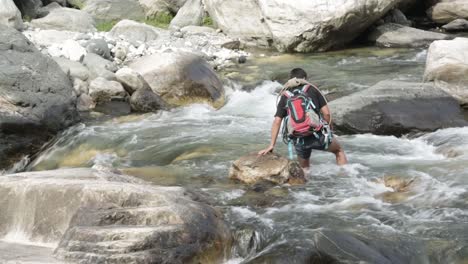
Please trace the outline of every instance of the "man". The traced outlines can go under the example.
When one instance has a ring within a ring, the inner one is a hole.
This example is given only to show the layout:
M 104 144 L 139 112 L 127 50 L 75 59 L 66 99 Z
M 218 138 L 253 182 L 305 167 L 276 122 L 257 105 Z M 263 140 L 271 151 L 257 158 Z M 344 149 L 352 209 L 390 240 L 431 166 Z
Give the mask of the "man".
M 347 164 L 347 158 L 336 138 L 332 137 L 330 144 L 324 145 L 322 132 L 320 133 L 320 137 L 318 138 L 314 135 L 293 139 L 299 162 L 302 168 L 307 169 L 310 165 L 310 158 L 312 149 L 323 150 L 333 153 L 336 157 L 336 163 L 339 165 L 343 165 Z M 275 146 L 280 129 L 282 121 L 288 114 L 286 105 L 288 100 L 285 94 L 282 94 L 278 104 L 274 120 L 271 131 L 271 143 L 269 147 L 259 152 L 258 155 L 264 155 L 270 152 L 272 152 Z M 324 120 L 331 126 L 331 113 L 326 100 L 319 90 L 314 87 L 307 90 L 307 96 L 311 99 L 313 103 L 320 111 Z M 301 83 L 306 83 L 307 74 L 302 68 L 295 68 L 290 72 L 289 76 L 291 80 L 287 83 L 292 83 L 295 85 Z M 287 90 L 301 89 L 303 85 L 298 85 Z

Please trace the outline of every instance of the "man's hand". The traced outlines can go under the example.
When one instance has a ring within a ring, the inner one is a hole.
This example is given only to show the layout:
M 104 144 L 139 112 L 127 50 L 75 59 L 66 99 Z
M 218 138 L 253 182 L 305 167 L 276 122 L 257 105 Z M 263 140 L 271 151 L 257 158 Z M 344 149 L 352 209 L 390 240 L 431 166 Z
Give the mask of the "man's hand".
M 269 147 L 265 149 L 258 152 L 258 155 L 266 155 L 268 153 L 272 152 L 274 148 L 273 146 L 269 146 Z

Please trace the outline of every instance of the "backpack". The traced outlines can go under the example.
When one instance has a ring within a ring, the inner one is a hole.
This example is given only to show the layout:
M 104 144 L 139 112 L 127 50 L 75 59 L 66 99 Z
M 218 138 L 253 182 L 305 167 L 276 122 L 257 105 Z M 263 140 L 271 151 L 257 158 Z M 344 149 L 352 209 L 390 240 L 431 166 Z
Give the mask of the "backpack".
M 314 103 L 312 99 L 307 93 L 311 85 L 307 84 L 301 88 L 297 88 L 291 91 L 287 90 L 282 93 L 287 99 L 286 104 L 287 114 L 283 124 L 283 139 L 288 142 L 292 139 L 310 136 L 313 135 L 318 139 L 320 138 L 320 132 L 327 137 L 327 143 L 332 138 L 328 138 L 330 134 L 328 123 L 323 118 L 320 111 Z

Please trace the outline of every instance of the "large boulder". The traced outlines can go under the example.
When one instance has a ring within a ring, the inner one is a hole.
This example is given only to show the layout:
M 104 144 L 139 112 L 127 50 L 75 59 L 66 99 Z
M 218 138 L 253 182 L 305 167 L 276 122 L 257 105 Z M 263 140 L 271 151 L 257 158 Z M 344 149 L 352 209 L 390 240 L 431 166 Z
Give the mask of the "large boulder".
M 23 17 L 33 19 L 47 15 L 47 11 L 43 10 L 42 8 L 43 4 L 41 0 L 14 0 L 14 2 L 20 11 Z
M 154 17 L 161 14 L 162 13 L 169 14 L 173 14 L 177 13 L 180 8 L 184 5 L 187 0 L 138 0 L 138 1 L 143 8 L 145 13 L 146 18 L 147 17 Z
M 119 82 L 106 80 L 105 78 L 99 77 L 90 82 L 89 87 L 89 94 L 94 101 L 94 102 L 99 103 L 105 102 L 113 100 L 119 100 L 121 101 L 128 95 L 123 87 Z
M 455 38 L 457 39 L 446 41 L 437 41 L 431 44 L 428 52 L 424 77 L 425 81 L 434 81 L 441 85 L 439 86 L 453 96 L 463 104 L 468 104 L 468 38 Z
M 142 57 L 128 66 L 140 74 L 141 74 L 148 83 L 153 91 L 161 97 L 172 106 L 177 106 L 186 105 L 191 103 L 204 102 L 210 103 L 217 108 L 224 104 L 224 89 L 222 84 L 217 75 L 206 61 L 202 58 L 194 54 L 185 52 L 175 53 L 157 53 Z
M 54 57 L 53 59 L 56 61 L 61 68 L 63 72 L 70 76 L 71 80 L 75 79 L 76 78 L 81 80 L 84 81 L 88 80 L 90 73 L 87 67 L 83 66 L 80 62 L 68 60 L 68 59 L 60 57 Z
M 400 136 L 409 132 L 432 131 L 442 128 L 463 126 L 468 124 L 463 117 L 458 103 L 449 95 L 440 89 L 431 84 L 412 83 L 400 81 L 382 81 L 367 89 L 338 99 L 331 102 L 330 106 L 333 117 L 333 121 L 336 128 L 344 132 L 355 133 L 370 133 L 384 135 L 391 135 Z
M 68 77 L 52 59 L 43 55 L 20 32 L 0 24 L 0 83 L 0 168 L 5 168 L 22 156 L 36 151 L 47 140 L 59 131 L 77 122 L 79 118 L 75 105 L 76 101 L 71 83 Z
M 98 77 L 102 77 L 109 80 L 116 80 L 115 73 L 118 69 L 115 63 L 105 59 L 98 55 L 93 53 L 89 53 L 84 57 L 83 61 L 83 65 L 85 65 L 90 71 L 90 79 L 94 79 Z
M 224 251 L 229 245 L 231 239 L 229 230 L 222 218 L 222 214 L 202 201 L 203 198 L 180 187 L 165 187 L 155 186 L 134 178 L 113 172 L 82 168 L 51 171 L 31 172 L 1 176 L 0 181 L 0 193 L 3 198 L 0 202 L 0 237 L 19 229 L 32 241 L 58 244 L 55 253 L 56 257 L 67 262 L 92 263 L 216 263 L 222 260 Z
M 340 0 L 336 1 L 320 0 L 299 0 L 295 1 L 283 0 L 247 0 L 243 1 L 229 0 L 205 0 L 205 5 L 208 12 L 218 27 L 231 36 L 240 38 L 248 42 L 254 42 L 264 46 L 272 44 L 280 51 L 295 52 L 309 52 L 317 50 L 321 51 L 342 46 L 352 41 L 377 20 L 384 15 L 400 1 L 396 0 L 364 0 L 352 1 Z
M 433 21 L 437 23 L 444 24 L 452 21 L 459 18 L 463 18 L 468 19 L 468 1 L 464 0 L 439 0 L 433 7 L 428 10 L 428 14 Z
M 49 14 L 42 18 L 35 19 L 31 21 L 31 25 L 43 29 L 50 29 L 70 31 L 83 32 L 91 32 L 96 31 L 93 18 L 90 15 L 83 11 L 71 8 L 63 8 L 59 7 L 50 9 Z
M 380 26 L 375 29 L 369 36 L 369 40 L 376 43 L 376 45 L 383 47 L 399 48 L 420 47 L 426 47 L 430 45 L 433 41 L 438 40 L 444 40 L 452 38 L 445 34 L 427 31 L 422 30 L 410 27 L 392 23 L 388 23 Z
M 107 22 L 119 20 L 123 19 L 140 20 L 145 19 L 145 15 L 143 9 L 140 5 L 136 0 L 87 0 L 83 9 L 82 10 L 88 13 L 94 18 L 96 22 Z
M 136 91 L 143 88 L 150 88 L 149 86 L 142 76 L 138 73 L 130 68 L 126 67 L 119 69 L 116 73 L 116 77 L 118 81 L 122 84 L 127 92 L 131 95 Z
M 156 40 L 163 31 L 154 27 L 141 23 L 129 20 L 122 20 L 115 25 L 110 32 L 110 35 L 115 38 L 120 38 L 125 40 L 129 42 L 135 46 L 139 46 L 141 44 L 149 41 Z
M 21 30 L 23 27 L 23 23 L 20 11 L 16 6 L 13 0 L 0 0 L 0 25 L 3 25 L 15 28 L 16 29 Z
M 292 184 L 304 184 L 306 181 L 303 169 L 302 169 L 297 162 L 291 161 L 277 154 L 270 154 L 259 156 L 255 153 L 241 157 L 233 163 L 230 169 L 229 176 L 232 179 L 237 180 L 249 184 L 253 184 L 265 181 L 277 184 L 283 184 L 287 183 Z
M 180 10 L 178 11 L 176 16 L 172 20 L 170 24 L 172 26 L 176 26 L 180 28 L 187 26 L 193 25 L 198 26 L 202 25 L 205 13 L 203 4 L 201 0 L 188 0 Z

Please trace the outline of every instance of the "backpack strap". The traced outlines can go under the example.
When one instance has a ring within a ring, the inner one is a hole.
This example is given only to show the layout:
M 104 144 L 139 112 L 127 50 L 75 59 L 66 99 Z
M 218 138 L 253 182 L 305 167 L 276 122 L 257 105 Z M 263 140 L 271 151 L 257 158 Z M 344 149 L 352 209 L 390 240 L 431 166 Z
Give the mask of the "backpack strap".
M 311 86 L 312 85 L 307 84 L 303 86 L 302 91 L 303 93 L 307 94 L 308 91 Z
M 294 94 L 293 93 L 289 91 L 285 91 L 283 94 L 286 98 L 290 98 L 294 96 Z

